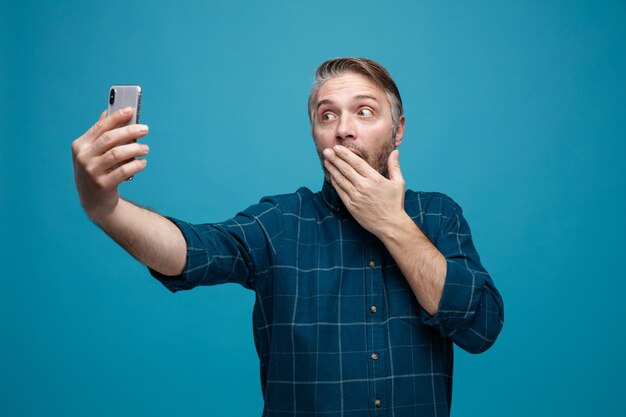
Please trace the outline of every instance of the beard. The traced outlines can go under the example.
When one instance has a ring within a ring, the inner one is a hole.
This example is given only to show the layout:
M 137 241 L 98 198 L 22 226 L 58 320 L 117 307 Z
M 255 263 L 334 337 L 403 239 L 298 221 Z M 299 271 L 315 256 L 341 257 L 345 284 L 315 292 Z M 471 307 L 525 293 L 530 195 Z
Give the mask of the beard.
M 370 165 L 374 169 L 384 177 L 388 179 L 389 178 L 388 167 L 388 159 L 391 153 L 395 149 L 394 142 L 394 135 L 392 135 L 387 142 L 373 152 L 371 153 L 351 142 L 341 143 L 339 144 L 350 150 Z M 330 183 L 331 182 L 330 175 L 323 163 L 324 159 L 322 152 L 323 150 L 317 149 L 324 174 L 325 180 Z

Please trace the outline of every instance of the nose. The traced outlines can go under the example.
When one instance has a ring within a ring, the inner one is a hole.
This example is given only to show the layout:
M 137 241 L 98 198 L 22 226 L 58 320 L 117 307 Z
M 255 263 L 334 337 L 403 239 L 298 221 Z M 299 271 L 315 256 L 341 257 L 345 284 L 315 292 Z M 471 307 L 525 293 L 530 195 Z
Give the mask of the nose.
M 356 139 L 356 126 L 353 119 L 348 115 L 342 115 L 339 119 L 336 125 L 336 139 L 339 141 L 350 139 Z

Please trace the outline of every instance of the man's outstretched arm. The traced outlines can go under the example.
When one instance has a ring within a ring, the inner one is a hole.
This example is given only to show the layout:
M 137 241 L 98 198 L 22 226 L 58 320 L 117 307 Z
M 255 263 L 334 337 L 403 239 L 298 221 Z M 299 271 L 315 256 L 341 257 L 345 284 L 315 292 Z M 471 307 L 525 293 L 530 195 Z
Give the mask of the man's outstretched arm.
M 138 124 L 115 128 L 120 124 L 126 122 L 132 116 L 132 109 L 126 108 L 118 111 L 107 117 L 105 111 L 91 128 L 72 143 L 72 151 L 76 185 L 81 203 L 88 217 L 134 257 L 148 266 L 166 275 L 176 276 L 183 272 L 186 261 L 187 247 L 185 239 L 180 231 L 172 222 L 156 213 L 149 211 L 121 198 L 117 189 L 121 182 L 145 169 L 147 163 L 146 159 L 133 159 L 146 156 L 150 148 L 146 145 L 131 141 L 144 137 L 148 131 L 148 126 Z

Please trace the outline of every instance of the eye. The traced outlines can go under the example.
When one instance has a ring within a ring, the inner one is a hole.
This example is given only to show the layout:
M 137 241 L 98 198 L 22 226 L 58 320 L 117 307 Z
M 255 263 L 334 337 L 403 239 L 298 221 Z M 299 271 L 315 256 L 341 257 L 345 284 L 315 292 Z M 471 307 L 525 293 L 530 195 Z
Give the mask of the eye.
M 332 112 L 328 111 L 328 112 L 323 113 L 321 117 L 321 120 L 327 122 L 325 121 L 330 121 L 335 119 L 336 117 Z
M 366 117 L 370 117 L 374 115 L 373 110 L 369 108 L 362 108 L 358 111 L 358 115 Z

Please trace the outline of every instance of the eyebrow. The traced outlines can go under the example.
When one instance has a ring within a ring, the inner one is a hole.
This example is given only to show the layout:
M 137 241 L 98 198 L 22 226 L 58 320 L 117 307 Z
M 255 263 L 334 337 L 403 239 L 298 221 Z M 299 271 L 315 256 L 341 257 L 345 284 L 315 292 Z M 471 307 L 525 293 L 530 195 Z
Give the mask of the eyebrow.
M 368 95 L 357 95 L 351 98 L 352 101 L 357 101 L 367 99 L 369 99 L 377 102 L 378 101 L 374 96 Z M 329 104 L 333 104 L 333 101 L 329 99 L 326 99 L 319 101 L 316 107 L 316 109 L 318 109 L 323 105 Z

